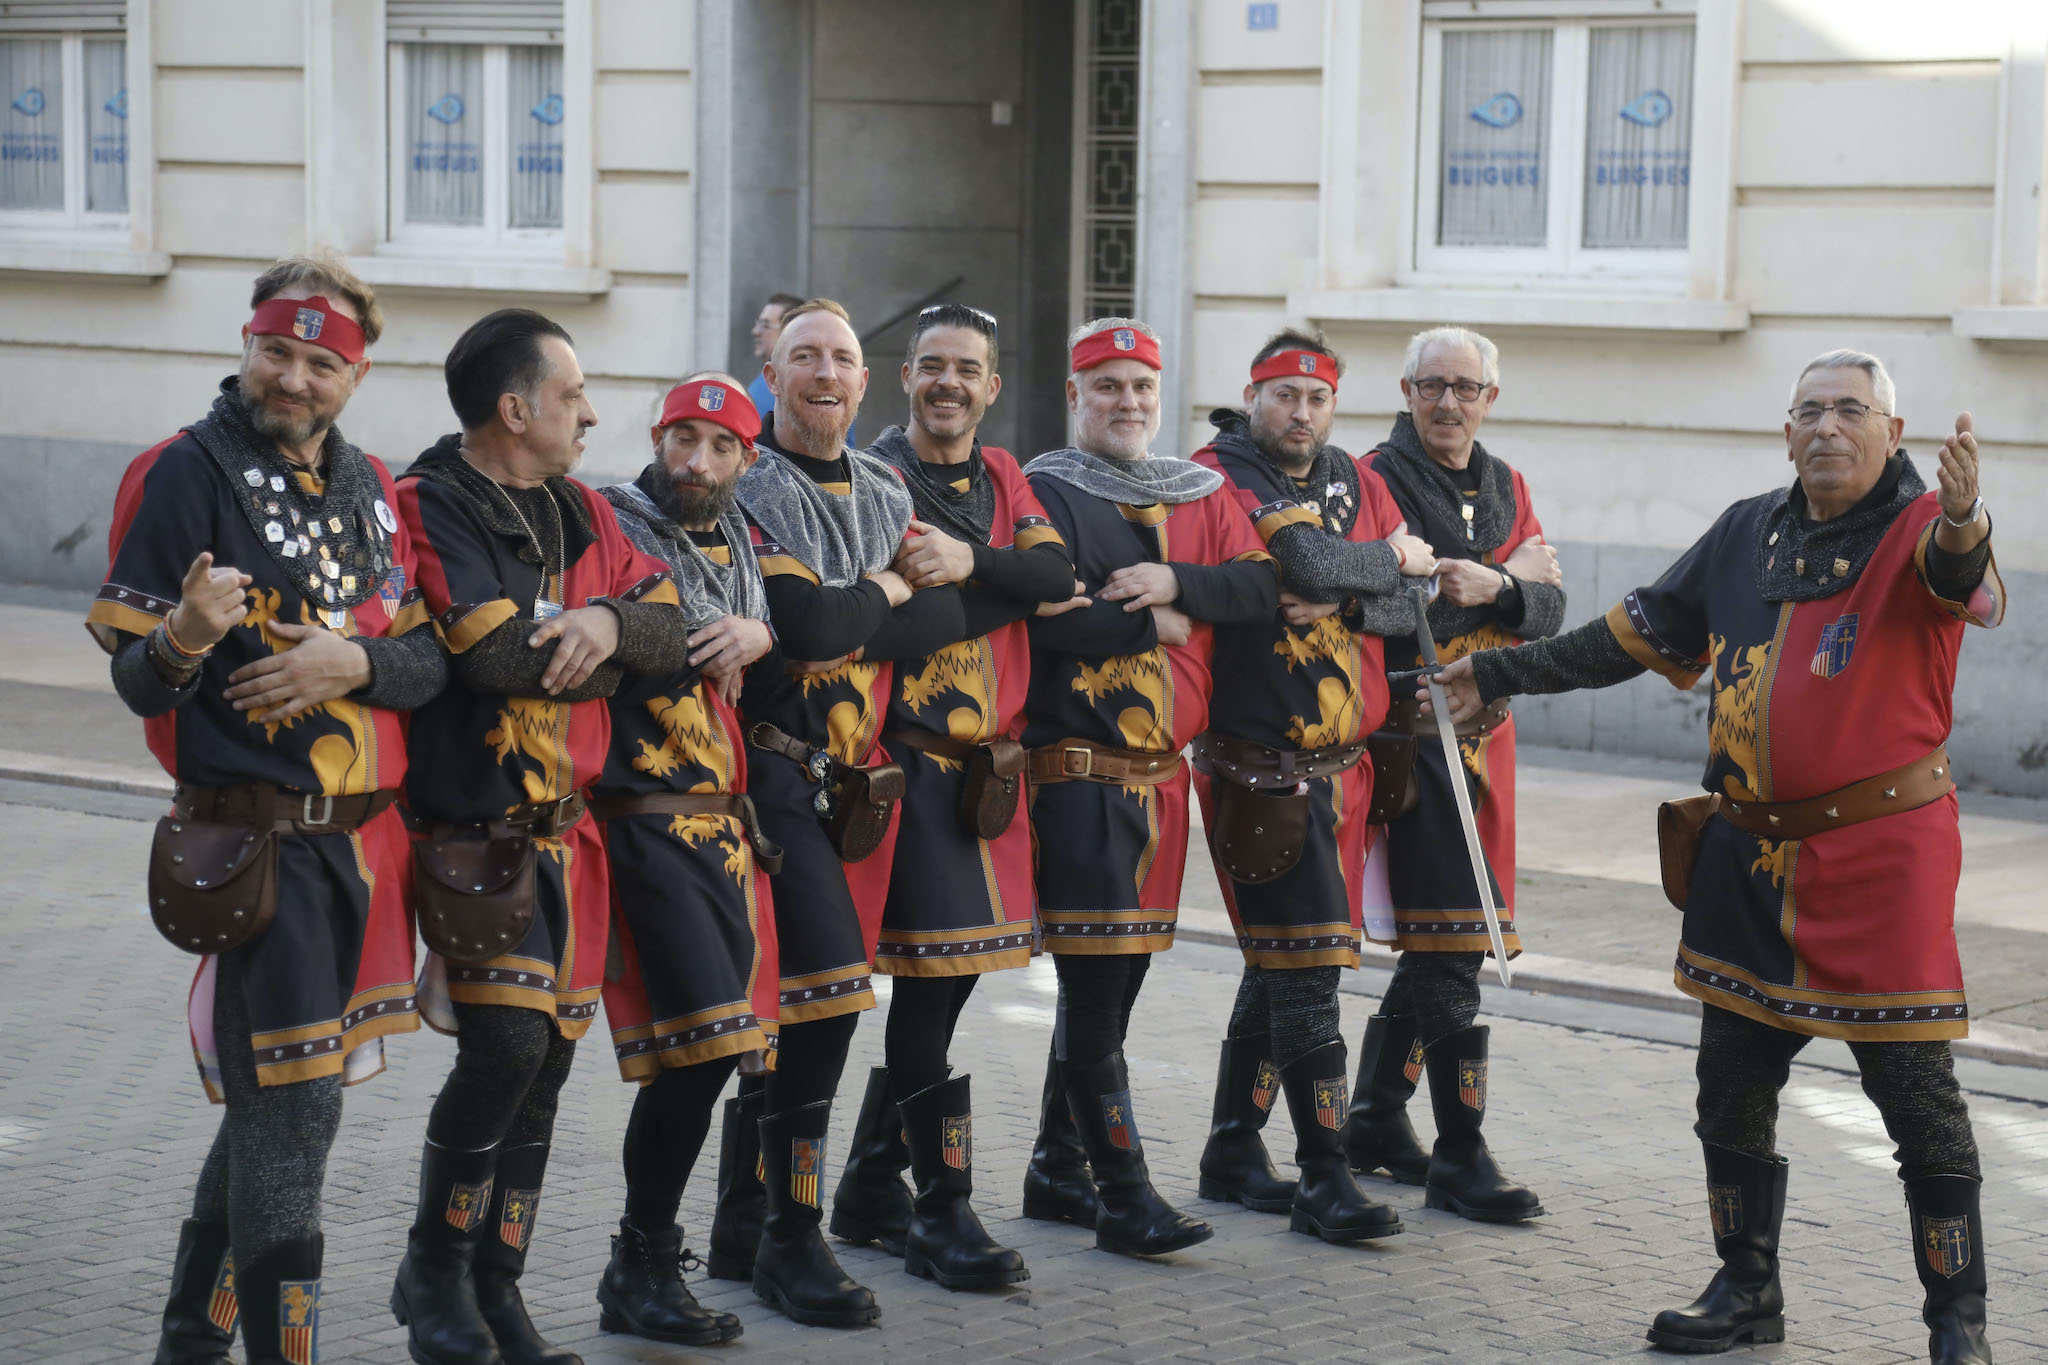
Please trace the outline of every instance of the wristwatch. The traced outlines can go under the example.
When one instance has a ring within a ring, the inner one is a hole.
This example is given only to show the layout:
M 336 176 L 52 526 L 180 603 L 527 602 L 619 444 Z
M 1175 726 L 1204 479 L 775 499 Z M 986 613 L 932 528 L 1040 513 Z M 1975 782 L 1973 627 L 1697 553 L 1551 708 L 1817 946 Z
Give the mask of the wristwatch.
M 1502 594 L 1512 591 L 1516 588 L 1516 581 L 1513 576 L 1504 570 L 1498 570 L 1501 582 L 1500 590 Z
M 1985 501 L 1980 492 L 1971 505 L 1968 517 L 1959 521 L 1949 517 L 1945 509 L 1942 510 L 1942 518 L 1948 524 L 1959 529 L 1973 526 L 1983 514 Z

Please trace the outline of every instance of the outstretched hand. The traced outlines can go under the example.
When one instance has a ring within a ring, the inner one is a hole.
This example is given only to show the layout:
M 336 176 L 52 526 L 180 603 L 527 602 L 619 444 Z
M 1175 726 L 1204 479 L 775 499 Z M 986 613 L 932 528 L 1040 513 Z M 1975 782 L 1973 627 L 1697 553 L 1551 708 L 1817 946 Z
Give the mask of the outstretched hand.
M 1453 724 L 1458 723 L 1477 715 L 1483 708 L 1474 670 L 1472 657 L 1468 655 L 1442 667 L 1436 674 L 1436 680 L 1441 684 Z M 1419 686 L 1417 693 L 1424 716 L 1434 715 L 1434 711 L 1426 686 Z

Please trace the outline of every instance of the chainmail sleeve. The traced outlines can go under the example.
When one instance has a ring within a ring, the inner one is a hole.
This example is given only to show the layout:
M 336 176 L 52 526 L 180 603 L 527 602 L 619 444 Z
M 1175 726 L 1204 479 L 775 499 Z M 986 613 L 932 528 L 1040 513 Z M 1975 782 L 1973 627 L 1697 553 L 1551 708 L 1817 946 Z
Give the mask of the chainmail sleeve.
M 1569 632 L 1517 647 L 1486 650 L 1472 655 L 1475 679 L 1482 701 L 1489 704 L 1505 696 L 1555 693 L 1612 686 L 1648 671 L 1628 655 L 1603 618 L 1596 618 Z
M 196 670 L 182 687 L 167 681 L 152 659 L 147 638 L 124 633 L 123 641 L 110 658 L 111 677 L 117 694 L 133 714 L 145 718 L 166 714 L 196 696 L 203 670 Z
M 1520 621 L 1513 628 L 1515 634 L 1526 640 L 1539 640 L 1556 636 L 1562 628 L 1567 599 L 1562 588 L 1528 580 L 1516 579 L 1523 605 Z
M 371 682 L 350 694 L 351 699 L 370 706 L 395 710 L 413 710 L 428 703 L 446 687 L 449 676 L 447 656 L 433 629 L 421 627 L 396 637 L 357 637 L 354 642 L 364 650 L 371 667 Z
M 507 620 L 451 660 L 451 672 L 456 683 L 473 692 L 569 702 L 608 698 L 616 691 L 626 672 L 614 658 L 603 661 L 581 685 L 551 695 L 539 685 L 560 641 L 551 641 L 543 648 L 533 648 L 525 642 L 537 623 L 517 617 Z
M 1268 541 L 1267 550 L 1281 566 L 1284 589 L 1315 602 L 1335 602 L 1353 594 L 1398 594 L 1401 577 L 1397 552 L 1384 541 L 1351 542 L 1327 533 L 1316 526 L 1303 523 L 1280 527 Z
M 606 597 L 597 600 L 613 610 L 620 620 L 620 638 L 611 660 L 627 672 L 647 676 L 667 676 L 687 666 L 689 653 L 687 621 L 680 607 L 663 602 L 627 601 Z

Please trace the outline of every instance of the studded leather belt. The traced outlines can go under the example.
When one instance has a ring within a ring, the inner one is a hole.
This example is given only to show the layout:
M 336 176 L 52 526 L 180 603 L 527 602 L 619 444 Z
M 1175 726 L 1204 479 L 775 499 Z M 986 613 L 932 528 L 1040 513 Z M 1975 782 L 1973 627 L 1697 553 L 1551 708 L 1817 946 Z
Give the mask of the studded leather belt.
M 1929 754 L 1900 767 L 1816 797 L 1794 802 L 1762 802 L 1723 797 L 1717 811 L 1730 823 L 1748 833 L 1773 840 L 1803 839 L 1822 832 L 1927 805 L 1956 790 L 1945 746 L 1939 746 Z

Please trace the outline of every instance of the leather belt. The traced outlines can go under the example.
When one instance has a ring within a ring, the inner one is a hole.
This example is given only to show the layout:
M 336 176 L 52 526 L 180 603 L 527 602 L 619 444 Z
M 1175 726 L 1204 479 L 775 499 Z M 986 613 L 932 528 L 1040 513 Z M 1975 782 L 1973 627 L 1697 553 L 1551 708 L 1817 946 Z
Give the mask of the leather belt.
M 883 738 L 888 743 L 901 744 L 939 758 L 947 759 L 964 765 L 970 761 L 981 746 L 946 735 L 910 727 L 897 727 L 885 731 Z
M 178 784 L 173 792 L 173 806 L 188 820 L 240 825 L 291 834 L 347 833 L 364 825 L 395 803 L 396 791 L 385 789 L 366 793 L 332 796 L 306 793 L 266 783 L 248 783 L 213 786 Z
M 1722 797 L 1718 811 L 1725 820 L 1747 833 L 1774 840 L 1804 839 L 1825 831 L 1924 806 L 1956 790 L 1944 744 L 1927 755 L 1888 772 L 1867 778 L 1823 795 L 1799 801 L 1770 803 Z
M 1193 741 L 1196 766 L 1201 772 L 1248 787 L 1291 787 L 1308 778 L 1335 776 L 1357 765 L 1366 755 L 1368 747 L 1365 740 L 1345 745 L 1303 750 L 1278 749 L 1246 740 L 1205 733 Z
M 403 813 L 408 829 L 434 839 L 461 837 L 468 831 L 482 830 L 488 838 L 528 837 L 533 838 L 557 838 L 583 818 L 587 809 L 586 795 L 579 790 L 553 801 L 526 803 L 513 808 L 505 816 L 483 821 L 449 822 L 431 821 L 408 810 Z
M 1422 715 L 1419 700 L 1412 695 L 1397 694 L 1391 700 L 1383 729 L 1403 734 L 1433 736 L 1437 733 L 1435 717 Z M 1501 698 L 1483 708 L 1479 713 L 1453 725 L 1456 737 L 1469 738 L 1486 735 L 1510 718 L 1510 699 Z
M 782 849 L 766 836 L 761 828 L 755 806 L 750 797 L 742 793 L 692 794 L 658 792 L 614 795 L 596 799 L 590 803 L 590 813 L 600 821 L 644 814 L 680 816 L 714 815 L 736 819 L 742 826 L 762 870 L 772 876 L 780 873 L 783 856 Z
M 1167 781 L 1180 771 L 1182 755 L 1120 749 L 1076 737 L 1030 751 L 1029 774 L 1032 783 L 1047 783 L 1081 780 L 1111 785 L 1157 785 Z
M 748 740 L 755 747 L 787 758 L 806 769 L 814 781 L 823 782 L 831 775 L 834 759 L 828 751 L 787 733 L 771 723 L 759 722 L 748 729 Z

